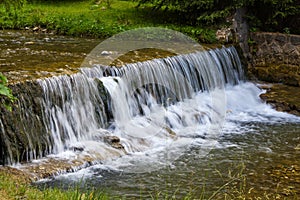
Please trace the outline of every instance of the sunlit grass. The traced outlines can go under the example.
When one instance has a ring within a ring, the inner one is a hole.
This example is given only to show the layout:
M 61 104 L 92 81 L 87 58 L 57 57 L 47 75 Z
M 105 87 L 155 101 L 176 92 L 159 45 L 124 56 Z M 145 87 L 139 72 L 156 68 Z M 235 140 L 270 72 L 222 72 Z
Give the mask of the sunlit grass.
M 109 9 L 105 3 L 99 4 L 95 4 L 90 1 L 62 2 L 58 1 L 54 3 L 27 3 L 22 10 L 17 11 L 16 15 L 6 13 L 3 6 L 0 10 L 0 27 L 3 29 L 19 29 L 38 27 L 56 31 L 56 33 L 61 34 L 77 36 L 88 36 L 106 38 L 126 30 L 143 27 L 160 27 L 173 29 L 184 33 L 194 38 L 199 41 L 210 43 L 215 42 L 215 31 L 212 27 L 190 26 L 185 22 L 175 13 L 171 11 L 157 10 L 153 10 L 151 6 L 145 6 L 137 8 L 136 9 L 137 3 L 132 1 L 113 0 Z
M 95 200 L 104 200 L 109 199 L 105 193 L 95 190 L 88 190 L 85 192 L 80 191 L 78 187 L 67 189 L 69 190 L 61 190 L 57 188 L 48 188 L 43 190 L 39 190 L 39 189 L 33 186 L 20 175 L 13 175 L 4 171 L 0 171 L 0 199 L 3 200 L 17 199 L 38 200 Z
M 183 199 L 188 200 L 196 199 L 199 200 L 244 200 L 248 199 L 255 200 L 273 200 L 277 199 L 296 200 L 299 198 L 296 194 L 287 196 L 278 192 L 269 193 L 265 192 L 266 193 L 257 192 L 254 188 L 250 187 L 245 172 L 246 167 L 244 162 L 232 164 L 226 175 L 217 169 L 213 172 L 223 180 L 212 190 L 211 186 L 207 186 L 204 179 L 203 183 L 197 186 L 189 185 L 178 185 L 170 190 L 166 190 L 163 186 L 156 191 L 149 191 L 147 199 L 158 200 L 162 199 L 169 200 Z M 17 199 L 38 200 L 40 199 L 45 200 L 54 200 L 58 199 L 63 200 L 95 200 L 118 199 L 131 199 L 124 196 L 116 196 L 112 193 L 94 189 L 82 188 L 80 182 L 78 185 L 65 190 L 58 188 L 45 188 L 41 190 L 36 187 L 31 185 L 29 180 L 20 172 L 3 170 L 0 169 L 0 199 L 3 200 Z M 193 175 L 190 176 L 191 183 L 197 181 Z M 144 194 L 138 199 L 143 199 L 147 193 L 147 191 L 140 191 Z M 182 194 L 183 191 L 187 191 L 187 193 Z M 186 188 L 190 186 L 190 190 Z

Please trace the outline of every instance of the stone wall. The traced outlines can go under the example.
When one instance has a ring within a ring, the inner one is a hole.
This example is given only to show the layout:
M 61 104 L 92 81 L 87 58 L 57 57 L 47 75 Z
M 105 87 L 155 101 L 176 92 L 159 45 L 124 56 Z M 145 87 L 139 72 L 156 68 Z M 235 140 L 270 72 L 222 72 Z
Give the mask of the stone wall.
M 263 66 L 273 64 L 277 65 L 281 64 L 296 65 L 300 65 L 300 35 L 295 35 L 276 33 L 253 33 L 250 35 L 253 42 L 251 49 L 253 56 L 253 61 L 255 66 Z
M 271 33 L 261 32 L 259 33 L 251 33 L 250 38 L 250 51 L 252 55 L 252 68 L 249 70 L 260 80 L 278 83 L 283 83 L 289 85 L 296 86 L 300 86 L 300 35 L 295 35 L 276 33 Z
M 37 82 L 31 81 L 24 82 L 10 85 L 14 96 L 18 99 L 12 106 L 12 112 L 9 111 L 0 103 L 0 113 L 1 111 L 0 120 L 0 165 L 7 164 L 13 164 L 30 158 L 29 152 L 46 152 L 46 147 L 49 137 L 46 128 L 41 121 L 42 117 L 42 89 Z M 1 96 L 0 101 L 2 103 L 5 97 Z

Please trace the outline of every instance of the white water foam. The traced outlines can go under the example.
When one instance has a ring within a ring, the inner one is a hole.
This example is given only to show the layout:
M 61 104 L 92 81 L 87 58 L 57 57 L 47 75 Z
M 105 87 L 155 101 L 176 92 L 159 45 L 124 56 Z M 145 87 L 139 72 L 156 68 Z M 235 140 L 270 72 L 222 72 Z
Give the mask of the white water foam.
M 243 122 L 252 123 L 258 122 L 273 123 L 280 123 L 300 120 L 297 117 L 275 111 L 258 97 L 263 91 L 250 82 L 243 82 L 243 71 L 235 49 L 231 47 L 161 59 L 157 59 L 140 63 L 129 64 L 121 68 L 113 68 L 99 66 L 89 69 L 82 69 L 82 74 L 72 76 L 46 80 L 44 86 L 45 93 L 49 95 L 45 98 L 47 104 L 46 108 L 51 110 L 49 117 L 52 123 L 50 128 L 53 135 L 66 140 L 59 140 L 54 157 L 68 159 L 80 158 L 88 156 L 116 169 L 140 172 L 156 170 L 164 166 L 172 166 L 173 162 L 195 145 L 199 147 L 198 158 L 205 156 L 218 144 L 219 137 L 223 134 L 238 133 L 242 134 L 250 130 L 252 126 L 242 126 Z M 103 83 L 110 96 L 109 106 L 112 117 L 109 127 L 105 130 L 102 125 L 97 122 L 95 108 L 99 107 L 104 108 L 96 87 L 99 82 Z M 120 143 L 124 149 L 116 149 L 105 141 L 105 137 L 116 137 L 120 139 Z M 61 100 L 54 104 L 51 95 L 62 96 Z M 67 138 L 60 133 L 60 129 L 66 130 Z M 63 91 L 61 80 L 68 89 Z M 105 73 L 111 75 L 103 77 Z M 90 118 L 84 118 L 90 114 Z M 61 104 L 59 108 L 56 104 Z M 63 116 L 60 120 L 59 116 Z
M 181 155 L 189 152 L 190 147 L 198 146 L 205 152 L 215 146 L 219 148 L 218 143 L 219 138 L 210 133 L 208 128 L 211 124 L 211 120 L 208 113 L 211 113 L 211 98 L 209 92 L 198 92 L 194 97 L 167 107 L 159 107 L 164 110 L 168 126 L 172 127 L 172 131 L 177 134 L 170 138 L 169 133 L 164 130 L 143 140 L 129 137 L 117 127 L 111 132 L 121 138 L 121 142 L 125 147 L 128 154 L 118 158 L 104 160 L 102 164 L 91 167 L 90 171 L 83 171 L 90 176 L 97 169 L 108 169 L 116 171 L 128 171 L 136 173 L 141 172 L 148 172 L 156 170 L 160 167 L 174 167 L 173 162 Z M 251 123 L 269 123 L 273 124 L 282 123 L 300 123 L 300 118 L 296 116 L 274 110 L 271 106 L 263 102 L 258 96 L 265 91 L 259 89 L 255 84 L 248 82 L 233 86 L 229 85 L 225 89 L 227 100 L 226 108 L 227 112 L 226 120 L 222 126 L 223 130 L 222 134 L 247 134 L 251 129 Z M 134 117 L 133 121 L 142 125 L 149 123 L 149 117 L 151 122 L 159 123 L 161 122 L 155 122 L 156 118 L 160 121 L 161 117 L 155 118 L 156 115 L 152 113 L 151 117 L 147 116 L 138 116 Z M 78 178 L 82 178 L 83 172 L 78 172 Z M 70 177 L 75 178 L 77 173 L 72 173 Z M 222 146 L 223 149 L 233 144 L 228 143 L 227 146 Z M 198 115 L 202 115 L 200 122 L 197 117 Z M 154 110 L 150 112 L 161 112 L 161 110 Z M 248 126 L 243 125 L 244 121 L 248 123 Z M 201 160 L 201 154 L 198 158 Z

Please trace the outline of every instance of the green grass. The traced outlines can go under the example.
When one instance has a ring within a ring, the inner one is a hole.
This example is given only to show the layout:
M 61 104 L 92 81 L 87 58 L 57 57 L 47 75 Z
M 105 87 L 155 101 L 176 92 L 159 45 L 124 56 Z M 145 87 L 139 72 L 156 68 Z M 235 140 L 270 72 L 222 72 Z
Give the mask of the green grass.
M 276 199 L 291 200 L 295 200 L 299 198 L 295 193 L 287 196 L 278 191 L 273 193 L 257 193 L 254 188 L 249 188 L 247 184 L 247 178 L 244 171 L 246 166 L 243 161 L 239 163 L 233 163 L 228 171 L 228 174 L 224 174 L 216 168 L 215 173 L 219 175 L 222 180 L 219 186 L 216 187 L 215 191 L 207 190 L 205 183 L 199 187 L 192 187 L 186 195 L 182 197 L 179 192 L 183 189 L 186 190 L 186 185 L 179 186 L 174 192 L 168 192 L 156 191 L 152 193 L 149 192 L 150 199 L 156 200 L 161 199 L 170 200 L 181 199 L 190 200 L 194 199 L 201 200 L 244 200 L 248 199 L 259 200 L 263 199 L 270 200 Z M 12 168 L 0 168 L 0 200 L 7 200 L 19 199 L 34 200 L 95 200 L 118 199 L 128 199 L 124 196 L 114 196 L 106 192 L 90 189 L 80 189 L 79 184 L 67 190 L 61 190 L 57 188 L 48 188 L 41 190 L 30 184 L 30 180 L 22 172 Z
M 71 188 L 67 190 L 61 190 L 56 188 L 52 189 L 39 190 L 37 187 L 31 186 L 29 181 L 24 178 L 21 174 L 15 174 L 14 172 L 0 171 L 0 199 L 3 200 L 19 199 L 36 200 L 58 200 L 56 199 L 63 200 L 104 200 L 109 199 L 106 194 L 99 191 L 93 190 L 82 192 L 77 188 Z
M 186 34 L 201 42 L 210 43 L 216 42 L 214 28 L 210 27 L 194 26 L 187 25 L 177 14 L 171 11 L 153 10 L 151 6 L 147 6 L 136 8 L 137 4 L 136 2 L 129 1 L 113 0 L 110 8 L 108 8 L 106 3 L 104 3 L 97 5 L 90 1 L 63 2 L 47 3 L 27 3 L 22 10 L 18 10 L 15 14 L 5 12 L 4 6 L 0 7 L 0 27 L 3 29 L 24 29 L 26 26 L 32 28 L 37 26 L 43 28 L 56 31 L 55 33 L 76 36 L 89 36 L 102 38 L 106 38 L 121 32 L 132 29 L 144 27 L 158 27 L 169 28 Z
M 113 197 L 108 194 L 99 191 L 93 190 L 83 192 L 77 187 L 71 188 L 68 190 L 61 190 L 57 188 L 49 188 L 42 190 L 30 185 L 29 181 L 25 179 L 25 177 L 13 170 L 14 171 L 0 171 L 0 194 L 1 200 L 19 199 L 36 200 L 58 200 L 56 199 L 65 200 L 95 200 L 118 199 L 127 199 L 124 197 Z M 174 193 L 166 193 L 158 191 L 154 194 L 152 194 L 150 198 L 154 200 L 163 199 L 168 200 L 183 199 L 187 200 L 192 199 L 204 200 L 205 199 L 243 199 L 244 185 L 237 184 L 243 188 L 232 188 L 232 183 L 238 181 L 243 184 L 244 177 L 241 170 L 236 173 L 232 173 L 228 178 L 228 182 L 222 186 L 211 195 L 207 196 L 204 185 L 203 188 L 193 188 L 184 198 L 176 193 L 182 188 L 178 188 Z M 234 193 L 228 194 L 223 192 L 224 188 Z M 195 195 L 195 193 L 199 193 L 200 190 L 200 195 Z

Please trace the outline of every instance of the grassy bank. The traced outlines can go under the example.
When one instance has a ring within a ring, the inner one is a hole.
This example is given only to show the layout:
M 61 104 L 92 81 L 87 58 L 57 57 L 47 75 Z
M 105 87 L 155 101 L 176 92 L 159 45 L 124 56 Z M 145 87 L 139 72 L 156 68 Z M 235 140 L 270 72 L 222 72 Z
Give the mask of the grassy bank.
M 81 191 L 77 185 L 67 190 L 61 190 L 57 188 L 48 188 L 41 190 L 31 185 L 31 179 L 24 173 L 16 169 L 8 167 L 0 167 L 0 199 L 3 200 L 24 199 L 31 200 L 94 200 L 119 199 L 128 199 L 125 197 L 120 196 L 118 197 L 95 190 L 87 190 Z M 180 192 L 183 188 L 179 187 L 175 192 L 168 193 L 157 191 L 153 193 L 149 191 L 149 198 L 154 200 L 163 199 L 167 200 L 184 199 L 188 200 L 193 199 L 203 200 L 206 199 L 245 199 L 245 177 L 242 173 L 244 168 L 243 164 L 231 169 L 229 176 L 224 178 L 225 183 L 221 186 L 213 193 L 206 191 L 205 185 L 201 188 L 196 187 L 190 190 L 190 192 L 184 197 L 180 196 Z
M 0 168 L 0 199 L 3 200 L 26 199 L 29 200 L 86 200 L 104 200 L 109 199 L 107 195 L 102 193 L 103 192 L 94 191 L 80 192 L 78 188 L 72 188 L 63 191 L 58 189 L 53 189 L 49 188 L 42 191 L 35 187 L 30 185 L 30 180 L 26 176 L 26 175 L 21 172 L 11 168 Z
M 216 199 L 223 200 L 242 200 L 249 199 L 258 200 L 262 199 L 271 200 L 271 199 L 294 200 L 298 199 L 297 194 L 290 192 L 289 194 L 278 191 L 276 192 L 270 193 L 258 191 L 252 187 L 249 188 L 247 179 L 245 173 L 244 174 L 245 166 L 243 162 L 238 164 L 233 164 L 229 170 L 227 175 L 216 169 L 215 173 L 219 174 L 223 181 L 219 186 L 215 188 L 215 191 L 210 191 L 203 182 L 202 188 L 197 186 L 190 188 L 190 192 L 183 197 L 180 195 L 180 191 L 185 189 L 186 185 L 179 186 L 174 192 L 167 193 L 162 191 L 149 192 L 149 198 L 154 200 L 163 199 L 168 200 L 183 199 L 188 200 L 192 199 L 203 200 L 212 200 Z M 0 200 L 7 200 L 21 199 L 32 200 L 95 200 L 118 199 L 133 199 L 120 196 L 112 196 L 113 194 L 106 193 L 96 190 L 86 190 L 88 189 L 81 190 L 79 186 L 75 186 L 67 190 L 61 190 L 57 188 L 48 188 L 41 190 L 31 185 L 31 181 L 26 174 L 13 168 L 5 167 L 0 167 Z M 143 199 L 142 195 L 141 197 L 136 199 Z
M 201 42 L 209 43 L 213 43 L 216 41 L 215 36 L 215 31 L 213 27 L 190 26 L 185 24 L 176 13 L 171 11 L 155 10 L 152 9 L 151 5 L 136 8 L 137 4 L 136 2 L 128 1 L 115 0 L 109 5 L 106 3 L 97 4 L 92 1 L 85 1 L 61 2 L 27 3 L 21 10 L 13 11 L 10 13 L 6 12 L 4 6 L 0 6 L 0 27 L 3 29 L 21 29 L 39 27 L 48 31 L 55 31 L 55 33 L 76 36 L 89 36 L 102 38 L 106 38 L 120 32 L 136 28 L 145 27 L 160 27 L 169 28 L 186 34 Z

